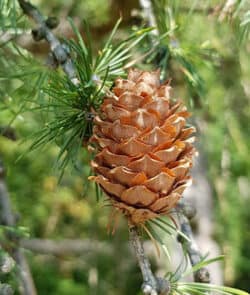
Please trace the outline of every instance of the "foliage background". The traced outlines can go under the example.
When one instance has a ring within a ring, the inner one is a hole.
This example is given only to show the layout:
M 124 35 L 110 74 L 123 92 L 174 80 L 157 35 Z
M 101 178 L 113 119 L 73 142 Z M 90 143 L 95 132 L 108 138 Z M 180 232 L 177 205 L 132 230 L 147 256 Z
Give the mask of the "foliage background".
M 19 74 L 15 64 L 21 64 L 20 72 L 27 69 L 27 83 L 22 84 L 17 76 L 14 80 L 6 80 L 6 63 L 0 56 L 0 126 L 11 124 L 15 129 L 18 140 L 13 142 L 0 135 L 0 154 L 7 168 L 7 181 L 13 207 L 19 215 L 19 224 L 27 228 L 31 237 L 58 239 L 67 238 L 92 239 L 98 241 L 105 241 L 105 245 L 113 251 L 93 251 L 76 256 L 72 255 L 62 255 L 58 257 L 50 255 L 37 255 L 27 252 L 39 294 L 108 294 L 133 294 L 140 289 L 141 278 L 136 265 L 127 248 L 128 235 L 125 222 L 121 221 L 115 236 L 107 235 L 108 213 L 109 209 L 103 206 L 103 202 L 96 203 L 94 189 L 85 181 L 90 172 L 88 164 L 89 155 L 83 150 L 75 168 L 68 168 L 58 185 L 58 172 L 54 166 L 58 149 L 56 145 L 50 144 L 41 150 L 30 153 L 26 152 L 31 140 L 21 141 L 42 127 L 44 119 L 38 112 L 26 110 L 24 102 L 31 96 L 37 95 L 35 91 L 40 66 L 33 62 L 21 63 L 19 55 L 14 56 L 9 52 L 13 64 L 8 68 L 9 72 Z M 172 19 L 179 28 L 172 39 L 173 56 L 168 65 L 167 77 L 172 76 L 175 96 L 185 97 L 201 125 L 199 140 L 207 160 L 208 174 L 213 188 L 216 217 L 216 230 L 214 235 L 226 256 L 224 271 L 226 284 L 249 291 L 250 255 L 250 233 L 249 229 L 250 217 L 248 206 L 250 195 L 249 179 L 250 163 L 249 151 L 250 141 L 249 127 L 250 109 L 250 58 L 250 43 L 248 38 L 241 43 L 239 37 L 241 33 L 238 21 L 232 18 L 219 22 L 217 13 L 209 11 L 208 7 L 218 8 L 222 1 L 204 1 L 204 5 L 199 5 L 194 1 L 183 1 Z M 128 28 L 138 24 L 140 11 L 138 1 L 104 1 L 98 0 L 76 1 L 65 1 L 61 0 L 41 1 L 37 0 L 32 2 L 38 5 L 45 15 L 55 15 L 62 21 L 59 29 L 66 37 L 73 36 L 65 17 L 71 16 L 78 25 L 84 20 L 89 21 L 94 49 L 100 48 L 121 13 L 124 19 L 116 38 L 121 39 L 128 35 Z M 17 43 L 31 51 L 38 60 L 44 62 L 48 48 L 46 42 L 34 43 L 28 34 L 21 34 Z M 21 27 L 26 28 L 31 27 L 29 22 L 21 19 Z M 182 56 L 192 65 L 191 70 L 183 61 Z M 32 80 L 30 74 L 31 70 L 35 73 Z M 185 72 L 185 65 L 191 71 Z M 11 275 L 6 279 L 14 280 Z M 169 1 L 174 8 L 174 1 Z

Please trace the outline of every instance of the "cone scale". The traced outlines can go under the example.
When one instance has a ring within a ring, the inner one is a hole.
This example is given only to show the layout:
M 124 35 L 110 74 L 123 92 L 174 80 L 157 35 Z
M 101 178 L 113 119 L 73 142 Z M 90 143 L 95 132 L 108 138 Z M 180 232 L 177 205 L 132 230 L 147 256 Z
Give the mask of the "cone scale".
M 185 107 L 178 101 L 170 100 L 170 88 L 168 80 L 165 84 L 160 84 L 159 71 L 150 72 L 131 69 L 128 73 L 127 79 L 118 78 L 115 82 L 115 86 L 105 98 L 99 114 L 94 119 L 93 135 L 90 142 L 95 145 L 97 152 L 92 165 L 95 175 L 89 178 L 98 183 L 110 199 L 113 206 L 121 210 L 133 224 L 139 224 L 163 214 L 168 214 L 171 209 L 175 207 L 183 192 L 190 183 L 191 179 L 189 172 L 192 165 L 192 158 L 195 150 L 192 145 L 195 128 L 186 126 L 186 118 L 190 116 Z

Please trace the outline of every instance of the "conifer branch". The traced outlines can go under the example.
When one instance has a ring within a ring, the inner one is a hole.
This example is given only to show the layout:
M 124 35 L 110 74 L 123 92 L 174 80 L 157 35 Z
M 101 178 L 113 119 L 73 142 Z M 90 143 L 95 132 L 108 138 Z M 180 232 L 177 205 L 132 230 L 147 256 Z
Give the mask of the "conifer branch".
M 143 279 L 142 290 L 143 294 L 148 295 L 158 295 L 162 294 L 166 295 L 170 293 L 170 282 L 164 279 L 155 277 L 151 269 L 150 263 L 148 259 L 145 254 L 143 246 L 138 229 L 136 226 L 131 225 L 129 229 L 131 243 L 133 246 L 138 262 L 140 268 L 142 273 Z
M 194 217 L 196 211 L 193 206 L 190 205 L 183 201 L 177 205 L 178 216 L 181 232 L 190 240 L 187 240 L 181 237 L 178 238 L 178 240 L 182 245 L 182 246 L 187 252 L 192 266 L 194 266 L 200 262 L 202 258 L 200 251 L 196 242 L 193 236 L 193 234 L 191 226 L 189 220 Z M 210 281 L 210 275 L 207 269 L 207 268 L 202 267 L 194 273 L 194 282 L 209 283 Z
M 25 256 L 22 251 L 17 244 L 12 250 L 13 257 L 17 265 L 18 269 L 18 278 L 20 282 L 21 294 L 26 295 L 35 295 L 37 294 L 29 266 L 26 260 Z M 4 180 L 4 169 L 2 164 L 0 161 L 0 211 L 1 215 L 0 216 L 1 224 L 12 227 L 16 225 L 15 217 L 12 211 L 9 196 Z M 8 288 L 5 285 L 4 288 Z
M 61 43 L 59 39 L 52 33 L 51 29 L 55 28 L 58 24 L 56 19 L 51 17 L 46 19 L 38 9 L 33 5 L 29 2 L 25 0 L 18 0 L 19 3 L 24 13 L 34 20 L 39 27 L 32 31 L 33 35 L 33 38 L 37 41 L 44 39 L 49 43 L 51 51 L 53 55 L 54 61 L 56 65 L 60 65 L 73 84 L 78 85 L 79 81 L 76 75 L 76 71 L 72 60 L 69 53 L 69 50 L 66 44 Z

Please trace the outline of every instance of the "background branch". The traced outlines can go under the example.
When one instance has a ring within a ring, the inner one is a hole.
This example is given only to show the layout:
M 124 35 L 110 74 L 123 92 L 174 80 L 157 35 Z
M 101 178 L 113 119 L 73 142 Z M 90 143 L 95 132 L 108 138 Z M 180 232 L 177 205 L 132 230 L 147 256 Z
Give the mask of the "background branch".
M 85 239 L 64 239 L 59 241 L 47 239 L 22 239 L 20 242 L 20 246 L 35 253 L 44 254 L 60 255 L 64 255 L 68 254 L 71 255 L 75 255 L 84 253 L 86 254 L 91 253 L 95 253 L 99 252 L 104 254 L 104 253 L 108 255 L 113 253 L 113 248 L 107 243 L 93 240 Z
M 12 250 L 12 254 L 18 268 L 18 278 L 20 283 L 21 293 L 24 295 L 35 295 L 37 294 L 31 273 L 27 262 L 22 250 L 16 245 Z M 4 169 L 2 164 L 0 161 L 0 211 L 1 215 L 0 216 L 1 224 L 12 227 L 16 225 L 15 217 L 12 211 L 8 192 L 4 180 Z
M 15 263 L 13 259 L 9 255 L 9 254 L 4 251 L 0 244 L 0 275 L 5 275 L 11 272 L 15 265 Z M 9 284 L 1 284 L 0 282 L 0 294 L 5 295 L 10 295 L 14 294 L 14 292 L 12 288 Z
M 3 295 L 13 295 L 14 293 L 14 292 L 10 285 L 6 284 L 1 284 L 0 282 L 0 294 Z

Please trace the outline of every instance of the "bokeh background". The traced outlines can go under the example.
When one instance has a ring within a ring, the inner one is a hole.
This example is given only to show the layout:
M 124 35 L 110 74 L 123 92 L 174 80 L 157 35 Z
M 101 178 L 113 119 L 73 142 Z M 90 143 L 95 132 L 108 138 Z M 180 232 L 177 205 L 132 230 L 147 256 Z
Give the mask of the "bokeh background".
M 1 55 L 0 60 L 0 125 L 3 131 L 0 135 L 0 156 L 6 168 L 6 180 L 13 209 L 17 216 L 19 225 L 25 228 L 29 235 L 31 242 L 27 242 L 25 252 L 29 261 L 39 295 L 56 294 L 64 295 L 103 294 L 115 295 L 134 294 L 140 289 L 141 277 L 134 258 L 128 247 L 128 235 L 126 222 L 121 219 L 114 235 L 106 233 L 109 220 L 109 208 L 105 207 L 102 199 L 97 202 L 94 190 L 85 179 L 90 173 L 88 152 L 82 150 L 76 168 L 68 167 L 58 184 L 58 171 L 55 166 L 58 147 L 52 144 L 32 152 L 26 152 L 32 140 L 31 134 L 42 126 L 44 119 L 42 115 L 34 111 L 24 109 L 22 100 L 29 95 L 35 95 L 35 82 L 28 75 L 26 83 L 22 84 L 18 79 L 6 79 L 8 70 Z M 200 152 L 200 165 L 194 181 L 196 185 L 205 180 L 207 189 L 199 191 L 198 196 L 200 200 L 209 200 L 208 210 L 202 211 L 198 216 L 206 215 L 208 224 L 198 230 L 204 234 L 211 228 L 210 237 L 226 257 L 221 267 L 225 284 L 250 291 L 250 212 L 249 208 L 250 194 L 249 178 L 250 174 L 250 158 L 249 154 L 250 140 L 250 43 L 248 37 L 241 41 L 240 17 L 250 10 L 245 1 L 239 1 L 234 9 L 223 16 L 224 1 L 167 1 L 174 12 L 173 19 L 179 29 L 171 43 L 176 50 L 168 65 L 167 76 L 172 78 L 173 96 L 183 98 L 193 113 L 193 119 L 198 128 L 198 148 Z M 124 18 L 116 36 L 118 40 L 126 37 L 131 29 L 145 22 L 139 1 L 101 0 L 69 1 L 57 0 L 32 0 L 47 15 L 56 15 L 60 20 L 60 25 L 55 32 L 67 38 L 74 36 L 66 17 L 71 16 L 80 31 L 84 33 L 82 23 L 84 19 L 89 22 L 93 46 L 96 50 L 101 47 L 120 15 Z M 48 50 L 46 42 L 35 43 L 26 29 L 15 41 L 20 46 L 31 52 L 40 61 L 45 60 Z M 33 239 L 51 240 L 58 244 L 66 239 L 71 248 L 78 242 L 84 251 L 54 251 L 47 245 L 40 243 L 38 248 L 30 250 Z M 160 268 L 156 255 L 148 245 L 155 270 Z M 14 274 L 9 274 L 2 279 L 16 284 Z M 11 136 L 6 137 L 6 126 L 10 126 Z M 28 30 L 32 23 L 26 20 L 24 27 Z M 194 222 L 194 227 L 199 228 L 199 217 Z M 16 56 L 14 61 L 18 64 L 20 57 Z M 133 53 L 139 55 L 140 48 Z M 186 63 L 179 57 L 184 55 Z M 1 47 L 2 54 L 7 54 Z M 44 254 L 41 249 L 45 245 Z

